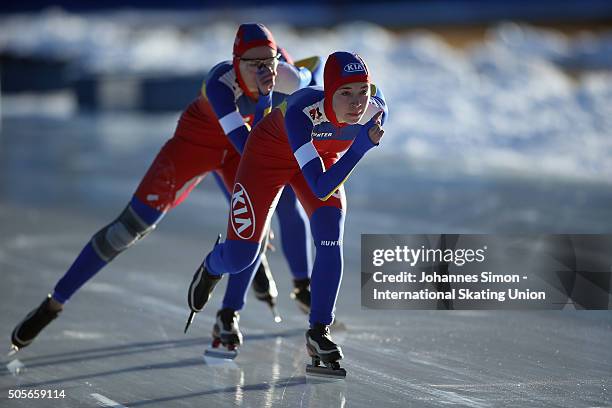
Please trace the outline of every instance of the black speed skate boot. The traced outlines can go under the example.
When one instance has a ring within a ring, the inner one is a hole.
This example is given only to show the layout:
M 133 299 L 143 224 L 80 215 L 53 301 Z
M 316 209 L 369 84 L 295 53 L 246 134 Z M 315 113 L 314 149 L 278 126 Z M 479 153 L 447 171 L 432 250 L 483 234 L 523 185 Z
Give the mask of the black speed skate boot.
M 204 352 L 206 356 L 228 359 L 233 359 L 237 356 L 239 348 L 243 340 L 243 336 L 239 328 L 239 322 L 240 318 L 239 313 L 229 308 L 225 308 L 218 311 L 216 321 L 213 327 L 212 336 L 212 346 Z M 225 349 L 221 348 L 222 345 Z
M 346 378 L 346 372 L 344 368 L 341 368 L 338 362 L 343 356 L 341 348 L 332 341 L 328 326 L 318 323 L 306 332 L 306 345 L 307 351 L 312 360 L 312 364 L 306 366 L 306 373 L 311 375 L 335 378 Z M 325 366 L 320 366 L 321 362 Z
M 276 305 L 278 294 L 277 288 L 268 263 L 266 256 L 262 254 L 261 259 L 261 263 L 253 279 L 252 284 L 253 291 L 257 299 L 266 303 L 270 308 L 274 317 L 275 322 L 280 323 L 282 320 L 277 310 Z
M 208 301 L 213 290 L 222 277 L 221 275 L 216 275 L 210 274 L 206 267 L 206 259 L 196 271 L 190 285 L 187 298 L 189 307 L 191 311 L 185 327 L 184 332 L 186 333 L 194 318 L 196 313 L 200 312 L 204 307 Z M 215 244 L 215 246 L 219 244 L 221 235 L 219 235 Z
M 295 300 L 298 306 L 303 313 L 308 314 L 310 313 L 311 305 L 310 278 L 306 278 L 302 279 L 294 279 L 294 290 L 290 293 L 290 297 Z
M 51 295 L 48 295 L 46 299 L 35 309 L 30 312 L 15 328 L 12 333 L 11 337 L 12 347 L 11 345 L 12 352 L 16 352 L 18 350 L 30 345 L 37 335 L 52 321 L 58 316 L 61 310 L 53 311 L 50 307 Z

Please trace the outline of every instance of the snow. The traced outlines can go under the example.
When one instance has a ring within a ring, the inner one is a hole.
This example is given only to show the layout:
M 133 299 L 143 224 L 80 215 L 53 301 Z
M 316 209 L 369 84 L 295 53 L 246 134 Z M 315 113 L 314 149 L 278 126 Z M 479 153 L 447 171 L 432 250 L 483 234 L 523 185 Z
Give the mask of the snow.
M 329 29 L 296 30 L 286 25 L 270 25 L 277 41 L 297 58 L 318 54 L 324 56 L 335 50 L 345 49 L 360 52 L 369 64 L 375 80 L 386 95 L 391 114 L 383 145 L 384 151 L 416 164 L 441 159 L 449 171 L 483 175 L 502 174 L 532 178 L 546 177 L 601 182 L 612 180 L 612 161 L 608 160 L 612 151 L 612 84 L 610 70 L 612 66 L 612 32 L 599 34 L 584 32 L 572 38 L 554 30 L 537 28 L 510 22 L 499 24 L 488 31 L 484 41 L 464 51 L 451 48 L 439 36 L 425 30 L 408 34 L 397 34 L 370 23 L 351 22 Z M 53 8 L 37 14 L 14 15 L 0 19 L 0 49 L 18 54 L 71 59 L 77 69 L 101 73 L 204 73 L 216 62 L 230 58 L 236 24 L 222 21 L 200 26 L 176 24 L 176 15 L 165 24 L 146 24 L 130 13 L 76 15 Z M 573 78 L 564 73 L 563 67 L 601 69 Z M 12 112 L 10 104 L 5 102 L 4 112 Z

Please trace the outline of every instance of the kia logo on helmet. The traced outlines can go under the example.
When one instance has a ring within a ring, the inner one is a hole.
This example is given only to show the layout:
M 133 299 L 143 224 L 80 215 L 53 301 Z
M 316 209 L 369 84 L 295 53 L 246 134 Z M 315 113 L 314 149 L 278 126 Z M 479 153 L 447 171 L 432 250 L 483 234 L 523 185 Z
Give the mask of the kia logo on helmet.
M 255 234 L 255 216 L 250 198 L 245 188 L 240 183 L 236 183 L 232 194 L 230 214 L 231 224 L 234 231 L 239 238 L 244 239 L 250 239 Z
M 360 63 L 354 62 L 353 63 L 349 63 L 344 66 L 344 71 L 348 73 L 359 72 L 364 72 L 365 70 L 364 66 Z

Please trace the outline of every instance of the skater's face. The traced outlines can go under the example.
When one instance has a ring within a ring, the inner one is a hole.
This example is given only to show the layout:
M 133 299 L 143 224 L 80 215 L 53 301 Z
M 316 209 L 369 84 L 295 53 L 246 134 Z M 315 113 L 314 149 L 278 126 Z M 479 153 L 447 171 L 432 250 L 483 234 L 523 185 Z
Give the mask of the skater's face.
M 280 55 L 277 50 L 266 46 L 260 46 L 247 50 L 239 59 L 239 69 L 244 82 L 250 92 L 257 94 L 259 89 L 266 95 L 274 85 L 277 72 L 277 68 Z
M 359 122 L 367 108 L 370 95 L 370 85 L 366 82 L 354 82 L 343 85 L 335 91 L 332 102 L 332 106 L 337 119 L 339 123 L 355 124 Z

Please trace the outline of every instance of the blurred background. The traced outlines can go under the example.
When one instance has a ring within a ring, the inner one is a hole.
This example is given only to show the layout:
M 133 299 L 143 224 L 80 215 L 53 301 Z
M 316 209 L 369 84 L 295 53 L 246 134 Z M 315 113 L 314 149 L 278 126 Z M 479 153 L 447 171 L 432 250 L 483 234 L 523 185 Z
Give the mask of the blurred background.
M 0 199 L 4 202 L 85 207 L 126 201 L 165 139 L 170 138 L 180 111 L 196 96 L 207 70 L 221 60 L 231 59 L 231 47 L 238 23 L 255 20 L 269 25 L 276 38 L 296 59 L 316 54 L 324 57 L 336 50 L 355 50 L 363 55 L 387 98 L 391 113 L 383 146 L 368 157 L 348 183 L 349 202 L 377 217 L 363 220 L 361 232 L 610 232 L 612 163 L 612 3 L 606 1 L 488 1 L 482 0 L 357 2 L 341 1 L 297 3 L 270 1 L 256 7 L 249 1 L 203 2 L 186 0 L 173 2 L 156 1 L 104 2 L 104 9 L 94 3 L 26 1 L 4 3 L 0 10 L 1 124 L 0 159 Z

